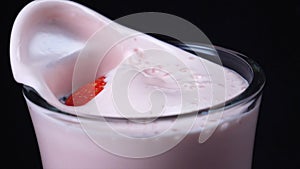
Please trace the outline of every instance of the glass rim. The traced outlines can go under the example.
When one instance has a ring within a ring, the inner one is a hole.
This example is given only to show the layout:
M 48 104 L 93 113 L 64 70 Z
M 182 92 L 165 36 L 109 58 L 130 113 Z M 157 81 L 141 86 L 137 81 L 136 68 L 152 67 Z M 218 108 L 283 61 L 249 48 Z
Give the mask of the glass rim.
M 250 100 L 261 94 L 263 88 L 265 84 L 266 78 L 264 73 L 262 69 L 258 63 L 252 59 L 243 54 L 229 49 L 214 45 L 198 44 L 189 43 L 167 42 L 184 50 L 191 51 L 203 49 L 208 50 L 220 51 L 225 52 L 243 61 L 248 65 L 252 72 L 252 78 L 250 82 L 247 80 L 249 84 L 247 88 L 242 92 L 236 96 L 219 104 L 198 110 L 197 111 L 197 115 L 208 112 L 212 113 L 226 110 L 238 105 L 245 103 Z M 59 109 L 53 106 L 42 98 L 34 89 L 29 86 L 23 85 L 23 89 L 22 91 L 24 96 L 33 103 L 38 106 L 46 109 L 52 112 L 59 113 L 59 114 L 81 118 L 96 119 L 100 118 L 116 120 L 130 120 L 122 117 L 108 117 L 96 115 L 79 114 L 75 114 L 59 110 Z M 33 99 L 27 96 L 29 92 L 33 92 L 33 94 L 43 103 L 40 103 Z M 171 115 L 158 117 L 155 119 L 164 119 L 175 118 L 179 115 Z M 195 113 L 195 111 L 190 112 L 182 114 L 179 116 L 189 116 Z

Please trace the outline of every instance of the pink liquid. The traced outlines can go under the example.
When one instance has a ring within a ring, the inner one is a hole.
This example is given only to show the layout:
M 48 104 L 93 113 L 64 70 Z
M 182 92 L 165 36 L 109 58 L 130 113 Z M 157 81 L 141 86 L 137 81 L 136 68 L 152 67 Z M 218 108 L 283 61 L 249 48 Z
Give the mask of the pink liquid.
M 82 128 L 77 118 L 65 115 L 58 114 L 37 106 L 27 99 L 26 99 L 34 126 L 40 150 L 44 169 L 80 169 L 84 168 L 93 169 L 105 168 L 122 169 L 126 168 L 135 169 L 151 169 L 155 168 L 168 169 L 184 168 L 199 169 L 251 169 L 252 154 L 256 124 L 260 99 L 250 111 L 246 111 L 252 102 L 232 108 L 223 113 L 228 114 L 235 113 L 221 123 L 211 137 L 205 143 L 198 143 L 199 132 L 199 128 L 195 127 L 192 130 L 179 144 L 172 149 L 160 155 L 148 158 L 137 159 L 122 157 L 112 154 L 102 149 L 89 138 Z M 122 140 L 113 140 L 109 137 L 105 136 L 102 132 L 96 131 L 98 135 L 104 139 L 115 142 L 122 149 Z M 175 130 L 173 135 L 165 136 L 172 140 L 178 134 Z M 117 123 L 114 125 L 125 126 L 129 124 Z M 138 128 L 138 124 L 133 124 Z M 155 125 L 159 126 L 160 122 Z
M 229 107 L 224 111 L 219 125 L 210 137 L 203 143 L 199 143 L 199 135 L 206 132 L 203 128 L 207 115 L 199 115 L 192 125 L 192 129 L 187 133 L 186 137 L 170 150 L 158 155 L 146 158 L 130 158 L 118 155 L 100 146 L 96 140 L 102 140 L 114 146 L 115 150 L 133 151 L 151 151 L 151 147 L 143 146 L 143 143 L 129 146 L 125 145 L 125 139 L 121 137 L 114 137 L 104 128 L 105 122 L 79 118 L 51 111 L 35 104 L 25 97 L 34 126 L 41 154 L 44 169 L 123 169 L 151 169 L 155 168 L 162 169 L 251 169 L 252 154 L 260 97 L 258 96 Z M 35 8 L 35 14 L 28 8 L 27 14 L 33 15 L 32 21 L 41 19 L 43 22 L 20 22 L 26 26 L 18 28 L 23 34 L 30 50 L 23 53 L 29 53 L 30 57 L 37 60 L 46 56 L 61 57 L 66 52 L 77 53 L 90 35 L 96 31 L 103 23 L 94 21 L 95 17 L 99 19 L 98 15 L 74 3 L 64 2 L 57 15 L 48 15 L 44 21 L 42 15 L 52 2 Z M 196 73 L 204 73 L 204 67 L 197 63 L 193 55 L 146 36 L 139 38 L 129 38 L 113 48 L 108 55 L 109 57 L 105 60 L 97 73 L 106 73 L 119 64 L 123 59 L 128 57 L 133 53 L 139 54 L 141 49 L 153 48 L 174 51 L 181 56 L 183 62 Z M 47 65 L 46 68 L 53 70 L 47 78 L 51 89 L 58 98 L 70 93 L 74 63 L 72 59 L 67 59 Z M 153 78 L 144 85 L 145 80 L 143 76 L 138 77 L 129 93 L 134 94 L 132 100 L 136 99 L 137 106 L 142 105 L 139 109 L 147 107 L 144 100 L 145 96 L 141 91 L 147 91 L 149 86 L 154 85 L 162 87 L 171 99 L 167 104 L 165 115 L 171 115 L 178 114 L 177 102 L 171 98 L 177 98 L 176 93 L 168 92 L 172 85 L 168 80 L 161 77 L 164 73 L 158 72 L 159 79 Z M 142 124 L 126 121 L 110 122 L 111 126 L 133 137 L 142 137 L 160 134 L 167 126 L 173 123 L 174 118 L 159 119 L 151 123 Z M 248 86 L 240 75 L 233 73 L 231 77 L 225 76 L 226 85 L 219 88 L 226 90 L 223 99 L 228 100 L 240 94 Z M 113 108 L 113 105 L 108 96 L 110 90 L 106 89 L 97 96 L 98 102 L 105 111 L 105 116 L 121 117 Z M 167 145 L 178 138 L 183 132 L 180 127 L 174 129 L 168 134 L 160 136 L 157 140 L 153 139 L 146 142 L 155 145 Z M 193 109 L 193 111 L 212 106 L 219 102 L 211 103 L 211 90 L 204 88 L 211 85 L 211 82 L 199 87 L 200 93 L 200 101 L 199 109 Z M 73 11 L 80 9 L 80 18 L 84 23 L 68 18 L 73 16 L 60 11 L 68 10 Z M 86 130 L 83 121 L 88 122 L 97 127 Z M 26 30 L 36 23 L 34 29 L 32 37 Z M 157 70 L 147 69 L 145 73 L 152 76 Z M 59 48 L 62 42 L 66 43 L 69 48 Z M 49 10 L 50 14 L 57 9 L 55 5 Z M 17 51 L 17 44 L 12 46 L 13 51 Z M 86 11 L 90 20 L 85 18 Z M 76 34 L 81 38 L 74 38 Z M 182 112 L 189 112 L 187 108 Z M 164 79 L 163 83 L 157 80 Z M 111 34 L 107 34 L 108 39 Z M 21 38 L 16 35 L 16 39 Z M 40 41 L 50 43 L 40 43 Z M 22 71 L 18 72 L 22 76 Z M 88 74 L 84 72 L 82 76 Z M 171 112 L 175 106 L 175 111 Z M 56 23 L 56 19 L 60 21 Z

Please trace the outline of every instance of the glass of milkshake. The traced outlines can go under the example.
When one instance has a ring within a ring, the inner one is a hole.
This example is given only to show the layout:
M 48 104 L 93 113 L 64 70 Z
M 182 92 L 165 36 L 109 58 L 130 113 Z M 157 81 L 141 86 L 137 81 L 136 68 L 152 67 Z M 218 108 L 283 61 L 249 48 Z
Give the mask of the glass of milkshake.
M 24 84 L 23 93 L 31 116 L 39 146 L 43 169 L 97 169 L 101 168 L 124 169 L 180 169 L 184 168 L 197 169 L 251 169 L 256 126 L 265 78 L 263 71 L 256 62 L 240 53 L 205 43 L 183 43 L 171 41 L 163 42 L 144 34 L 131 35 L 137 32 L 115 24 L 105 31 L 104 26 L 111 21 L 84 7 L 68 1 L 48 0 L 32 2 L 20 15 L 15 24 L 11 46 L 11 60 L 15 79 Z M 89 54 L 94 48 L 92 34 L 100 46 L 96 46 L 96 56 Z M 49 89 L 52 100 L 46 97 L 47 93 L 41 93 L 43 87 Z M 33 79 L 45 74 L 43 81 Z M 101 59 L 101 65 L 94 64 Z M 42 68 L 39 72 L 35 67 Z M 104 58 L 97 57 L 104 54 Z M 28 77 L 22 73 L 29 73 Z M 101 31 L 96 33 L 99 27 Z
M 253 147 L 254 142 L 256 125 L 265 77 L 260 67 L 251 59 L 243 55 L 233 51 L 216 47 L 224 67 L 229 68 L 232 72 L 229 80 L 235 81 L 236 88 L 241 88 L 245 87 L 241 80 L 241 76 L 249 84 L 241 93 L 226 102 L 224 107 L 213 107 L 210 109 L 211 113 L 223 112 L 222 119 L 211 136 L 203 143 L 199 142 L 199 136 L 201 133 L 203 121 L 207 115 L 207 109 L 199 110 L 193 127 L 181 141 L 169 150 L 161 154 L 150 157 L 138 158 L 125 157 L 108 151 L 95 142 L 89 137 L 81 123 L 84 121 L 87 123 L 105 127 L 107 122 L 117 128 L 121 128 L 124 133 L 131 133 L 131 136 L 138 137 L 157 135 L 163 131 L 166 127 L 174 122 L 177 116 L 160 117 L 149 123 L 138 123 L 127 119 L 111 118 L 102 119 L 76 116 L 67 112 L 63 112 L 45 102 L 34 90 L 28 87 L 24 86 L 24 94 L 34 126 L 35 132 L 37 137 L 44 168 L 109 168 L 128 168 L 132 169 L 151 168 L 177 168 L 230 169 L 251 168 Z M 88 131 L 93 133 L 93 137 L 97 137 L 111 143 L 117 149 L 127 149 L 123 144 L 122 138 L 114 137 L 108 132 L 100 131 L 101 127 L 94 130 L 92 126 Z M 152 138 L 153 144 L 167 144 L 177 139 L 176 135 L 181 135 L 181 128 L 174 128 L 171 133 L 161 136 L 157 140 Z M 187 45 L 178 45 L 178 47 L 195 52 L 205 53 L 211 49 L 201 46 L 185 44 Z M 143 147 L 143 145 L 136 145 L 136 148 L 131 151 L 148 151 L 147 147 Z M 179 119 L 183 121 L 189 118 L 189 114 Z

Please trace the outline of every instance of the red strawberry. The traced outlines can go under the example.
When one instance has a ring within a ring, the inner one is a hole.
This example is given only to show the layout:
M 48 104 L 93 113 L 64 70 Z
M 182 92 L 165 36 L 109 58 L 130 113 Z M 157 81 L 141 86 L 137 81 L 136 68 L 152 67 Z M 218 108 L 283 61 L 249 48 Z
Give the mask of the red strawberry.
M 66 105 L 71 106 L 80 106 L 85 104 L 95 97 L 95 96 L 103 90 L 106 83 L 104 80 L 105 78 L 106 77 L 102 76 L 101 77 L 97 79 L 93 82 L 87 84 L 81 87 L 67 98 L 65 102 Z

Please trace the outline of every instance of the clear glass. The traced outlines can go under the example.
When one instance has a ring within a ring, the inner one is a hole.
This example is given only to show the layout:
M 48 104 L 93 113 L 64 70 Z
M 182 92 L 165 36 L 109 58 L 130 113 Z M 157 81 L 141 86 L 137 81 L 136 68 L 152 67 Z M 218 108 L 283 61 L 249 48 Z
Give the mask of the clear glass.
M 38 142 L 43 166 L 44 169 L 80 169 L 84 168 L 91 169 L 107 168 L 120 169 L 128 168 L 133 169 L 161 168 L 166 169 L 180 169 L 184 168 L 195 169 L 251 169 L 253 148 L 257 119 L 265 78 L 264 74 L 259 66 L 251 59 L 239 53 L 219 47 L 215 47 L 224 66 L 229 68 L 235 71 L 245 78 L 249 83 L 248 87 L 244 92 L 232 99 L 227 101 L 223 107 L 214 107 L 210 109 L 214 112 L 224 111 L 224 117 L 210 138 L 203 143 L 199 143 L 198 138 L 202 131 L 200 126 L 194 126 L 186 136 L 176 146 L 162 154 L 153 157 L 145 158 L 129 158 L 116 155 L 107 151 L 99 146 L 90 138 L 81 125 L 82 120 L 89 121 L 101 126 L 108 122 L 112 125 L 121 127 L 125 124 L 138 128 L 140 124 L 124 119 L 107 119 L 105 121 L 94 118 L 81 117 L 65 112 L 61 111 L 45 102 L 32 88 L 25 86 L 23 92 L 27 103 L 34 127 Z M 174 44 L 183 49 L 189 51 L 204 53 L 211 50 L 209 47 L 189 44 L 184 45 Z M 115 139 L 103 132 L 95 129 L 94 134 L 104 140 L 115 142 L 118 148 L 122 150 L 122 140 Z M 155 120 L 157 126 L 173 120 L 176 116 L 162 117 Z M 197 118 L 203 118 L 206 114 L 207 110 L 199 110 Z M 166 135 L 164 140 L 176 138 L 176 131 L 171 135 Z M 152 144 L 156 144 L 154 139 Z M 205 56 L 209 59 L 209 55 Z M 136 132 L 132 130 L 128 132 Z

